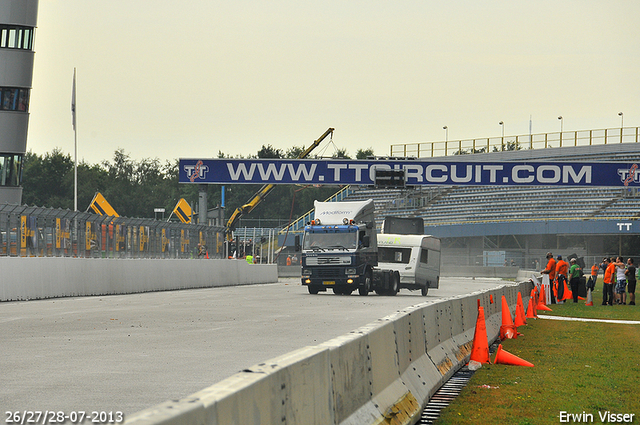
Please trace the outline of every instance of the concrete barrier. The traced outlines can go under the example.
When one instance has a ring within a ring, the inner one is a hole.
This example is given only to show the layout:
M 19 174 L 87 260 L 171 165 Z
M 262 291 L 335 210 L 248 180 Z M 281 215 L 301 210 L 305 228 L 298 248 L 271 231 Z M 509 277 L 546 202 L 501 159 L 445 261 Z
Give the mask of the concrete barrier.
M 195 260 L 173 259 L 93 259 L 44 257 L 40 258 L 20 257 L 0 257 L 0 301 L 7 301 L 52 298 L 56 297 L 122 294 L 156 291 L 277 282 L 278 278 L 276 265 L 251 265 L 242 260 Z
M 477 301 L 485 308 L 488 337 L 490 342 L 498 338 L 501 321 L 501 297 L 505 296 L 513 313 L 519 291 L 527 302 L 533 284 L 522 282 L 435 303 L 426 303 L 406 309 L 315 347 L 307 347 L 252 367 L 202 391 L 180 400 L 167 402 L 129 416 L 126 423 L 138 425 L 201 424 L 220 425 L 272 423 L 351 425 L 394 423 L 408 424 L 417 422 L 424 406 L 436 390 L 463 365 L 468 361 L 477 317 Z

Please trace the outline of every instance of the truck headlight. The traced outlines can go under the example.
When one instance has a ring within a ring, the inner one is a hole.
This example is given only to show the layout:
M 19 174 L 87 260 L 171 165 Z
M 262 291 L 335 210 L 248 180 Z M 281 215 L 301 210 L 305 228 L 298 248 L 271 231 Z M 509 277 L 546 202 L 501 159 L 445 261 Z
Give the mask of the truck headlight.
M 355 275 L 357 271 L 356 268 L 346 268 L 345 271 L 346 274 L 349 275 Z

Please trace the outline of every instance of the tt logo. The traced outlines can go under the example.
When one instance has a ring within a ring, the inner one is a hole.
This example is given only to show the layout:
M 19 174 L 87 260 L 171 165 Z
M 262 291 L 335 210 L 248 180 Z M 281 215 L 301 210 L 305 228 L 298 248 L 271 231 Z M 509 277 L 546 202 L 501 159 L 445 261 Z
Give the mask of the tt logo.
M 617 224 L 619 231 L 623 231 L 623 228 L 626 228 L 626 231 L 630 231 L 633 223 L 617 223 Z
M 204 179 L 209 169 L 208 165 L 203 165 L 203 163 L 200 159 L 195 165 L 184 165 L 184 169 L 188 178 L 192 183 L 197 178 Z

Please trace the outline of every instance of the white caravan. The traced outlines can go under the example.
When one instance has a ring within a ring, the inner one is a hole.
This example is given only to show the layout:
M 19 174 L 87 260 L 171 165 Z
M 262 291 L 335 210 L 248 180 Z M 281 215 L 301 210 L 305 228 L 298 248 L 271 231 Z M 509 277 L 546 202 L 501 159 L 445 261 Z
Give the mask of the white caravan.
M 440 239 L 432 236 L 422 235 L 377 234 L 378 252 L 378 264 L 380 268 L 396 270 L 400 275 L 400 283 L 399 288 L 406 288 L 412 290 L 420 289 L 423 296 L 427 295 L 429 288 L 439 288 L 440 261 Z

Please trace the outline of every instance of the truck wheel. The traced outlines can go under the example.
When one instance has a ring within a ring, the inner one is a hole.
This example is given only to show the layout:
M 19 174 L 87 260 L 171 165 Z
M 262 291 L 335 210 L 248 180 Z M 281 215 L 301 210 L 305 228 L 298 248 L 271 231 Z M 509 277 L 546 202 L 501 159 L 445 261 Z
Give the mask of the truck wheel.
M 367 272 L 365 276 L 365 278 L 364 285 L 358 288 L 359 294 L 359 295 L 363 296 L 367 296 L 371 289 L 371 272 Z
M 309 294 L 317 295 L 319 293 L 319 289 L 317 287 L 310 285 L 309 284 L 308 289 Z
M 390 286 L 388 293 L 388 295 L 393 296 L 394 296 L 398 293 L 399 289 L 399 283 L 400 277 L 398 272 L 397 271 L 393 273 L 392 272 Z
M 426 283 L 425 286 L 424 285 L 421 289 L 421 292 L 422 296 L 427 296 L 428 292 L 428 283 Z

